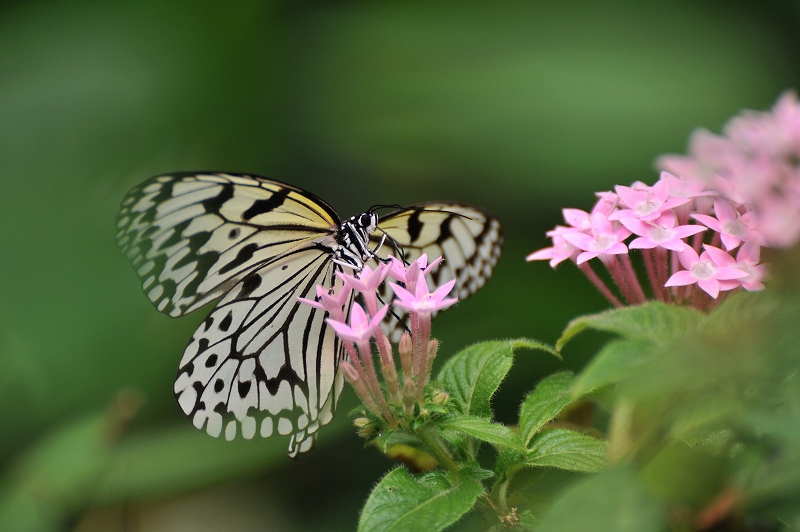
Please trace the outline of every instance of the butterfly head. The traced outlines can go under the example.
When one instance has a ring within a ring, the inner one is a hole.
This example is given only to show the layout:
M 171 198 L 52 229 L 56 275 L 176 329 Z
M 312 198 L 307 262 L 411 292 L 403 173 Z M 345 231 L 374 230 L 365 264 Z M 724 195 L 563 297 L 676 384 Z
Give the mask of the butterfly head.
M 352 222 L 369 234 L 373 233 L 377 228 L 379 219 L 377 213 L 371 210 L 351 218 Z

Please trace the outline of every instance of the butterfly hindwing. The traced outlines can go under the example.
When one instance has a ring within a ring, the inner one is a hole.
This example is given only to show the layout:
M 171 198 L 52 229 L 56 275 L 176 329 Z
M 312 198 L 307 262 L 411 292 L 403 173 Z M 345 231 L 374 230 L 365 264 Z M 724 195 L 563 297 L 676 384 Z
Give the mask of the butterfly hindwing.
M 243 175 L 214 173 L 178 173 L 154 177 L 133 188 L 123 200 L 117 223 L 119 244 L 140 276 L 145 293 L 158 310 L 175 317 L 188 313 L 219 297 L 259 265 L 327 236 L 332 239 L 340 223 L 337 215 L 326 203 L 301 189 L 263 178 Z
M 185 351 L 175 384 L 175 393 L 180 406 L 196 427 L 213 436 L 226 438 L 280 435 L 293 435 L 289 455 L 309 450 L 319 426 L 330 421 L 342 387 L 342 377 L 337 373 L 342 347 L 332 329 L 324 322 L 325 314 L 297 301 L 298 296 L 313 299 L 316 285 L 331 286 L 338 281 L 333 275 L 329 253 L 320 253 L 320 249 L 308 249 L 288 256 L 248 275 L 226 295 L 196 331 Z

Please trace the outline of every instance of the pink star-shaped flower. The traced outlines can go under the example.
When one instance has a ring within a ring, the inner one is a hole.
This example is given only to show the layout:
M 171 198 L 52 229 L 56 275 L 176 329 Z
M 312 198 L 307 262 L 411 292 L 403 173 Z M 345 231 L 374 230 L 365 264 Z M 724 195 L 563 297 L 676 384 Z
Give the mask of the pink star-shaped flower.
M 646 222 L 635 218 L 623 218 L 620 222 L 633 233 L 639 236 L 628 245 L 630 249 L 649 249 L 660 247 L 678 252 L 683 250 L 686 245 L 683 239 L 705 230 L 703 226 L 693 225 L 675 226 L 677 222 L 676 216 L 668 210 L 655 220 Z
M 563 238 L 564 233 L 569 233 L 580 232 L 575 229 L 561 226 L 557 226 L 556 228 L 546 233 L 552 240 L 553 246 L 535 251 L 526 257 L 526 261 L 545 260 L 550 260 L 549 264 L 551 268 L 554 268 L 560 263 L 578 254 L 579 250 L 573 245 Z
M 361 344 L 367 342 L 373 335 L 388 311 L 390 307 L 386 306 L 382 307 L 370 320 L 359 303 L 353 303 L 350 313 L 350 324 L 349 326 L 341 321 L 328 318 L 325 321 L 334 329 L 338 336 L 344 340 Z
M 420 272 L 426 275 L 435 269 L 443 260 L 442 256 L 438 257 L 428 264 L 427 259 L 427 254 L 425 252 L 407 266 L 400 260 L 392 256 L 389 256 L 390 266 L 388 273 L 392 278 L 411 287 L 417 280 Z
M 616 220 L 628 217 L 632 217 L 647 221 L 658 218 L 663 212 L 691 201 L 691 198 L 677 197 L 670 197 L 670 186 L 668 182 L 661 180 L 651 188 L 641 183 L 635 183 L 633 187 L 618 186 L 614 187 L 622 204 L 629 208 L 620 210 L 609 215 L 609 219 Z
M 357 291 L 363 293 L 375 290 L 382 283 L 389 272 L 389 263 L 380 263 L 376 269 L 372 270 L 368 265 L 364 265 L 358 276 L 346 274 L 342 272 L 336 272 L 336 275 L 344 282 L 345 286 L 348 286 Z
M 599 213 L 609 217 L 617 208 L 619 203 L 619 196 L 615 192 L 605 191 L 603 192 L 598 192 L 594 195 L 598 196 L 598 200 L 592 209 L 591 214 Z
M 446 298 L 455 284 L 456 280 L 454 279 L 441 286 L 431 293 L 426 282 L 417 282 L 414 293 L 394 283 L 389 283 L 398 299 L 394 303 L 395 305 L 414 313 L 429 315 L 439 310 L 449 307 L 457 302 L 457 298 Z
M 762 281 L 767 273 L 767 269 L 766 265 L 760 264 L 760 245 L 755 241 L 749 241 L 742 245 L 739 249 L 737 256 L 735 260 L 730 255 L 715 248 L 709 247 L 708 251 L 713 260 L 718 264 L 739 269 L 747 275 L 741 278 L 728 281 L 720 281 L 722 290 L 729 290 L 740 286 L 748 291 L 756 291 L 763 290 L 765 287 Z
M 316 300 L 312 300 L 300 297 L 297 298 L 298 301 L 316 308 L 327 311 L 333 319 L 343 321 L 343 308 L 349 299 L 352 289 L 348 286 L 343 286 L 338 294 L 325 288 L 317 284 L 316 289 L 317 296 Z
M 754 237 L 753 228 L 755 222 L 753 214 L 749 212 L 741 215 L 738 212 L 727 200 L 720 198 L 714 199 L 714 211 L 716 218 L 707 215 L 699 214 L 693 214 L 692 218 L 696 219 L 711 229 L 719 233 L 725 249 L 729 251 L 739 246 L 740 242 L 749 240 Z
M 726 251 L 710 246 L 705 246 L 705 251 L 699 256 L 692 247 L 688 246 L 678 255 L 681 265 L 686 269 L 673 274 L 665 284 L 666 287 L 691 285 L 696 283 L 699 287 L 716 300 L 721 289 L 731 289 L 726 285 L 722 286 L 720 281 L 729 281 L 735 279 L 740 279 L 747 276 L 745 272 L 732 266 L 726 266 L 725 261 L 717 251 L 729 257 Z M 717 256 L 717 262 L 713 258 Z
M 576 232 L 563 234 L 564 239 L 577 248 L 585 251 L 577 256 L 577 264 L 581 264 L 591 259 L 602 255 L 627 254 L 628 250 L 623 242 L 632 232 L 623 226 L 615 227 L 603 214 L 597 213 L 592 216 L 592 223 L 591 234 Z
M 717 195 L 717 193 L 708 189 L 706 182 L 695 175 L 690 174 L 688 177 L 684 176 L 678 177 L 668 172 L 663 171 L 660 176 L 660 180 L 665 182 L 669 189 L 669 194 L 671 197 L 692 198 Z

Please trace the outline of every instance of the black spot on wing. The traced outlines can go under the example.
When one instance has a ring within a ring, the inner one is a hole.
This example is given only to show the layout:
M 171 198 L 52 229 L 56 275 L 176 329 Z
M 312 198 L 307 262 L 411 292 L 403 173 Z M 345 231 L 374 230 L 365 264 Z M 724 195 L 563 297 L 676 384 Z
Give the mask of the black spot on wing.
M 225 318 L 221 321 L 219 325 L 219 329 L 224 332 L 228 331 L 231 325 L 232 321 L 232 311 L 229 311 Z
M 202 254 L 198 254 L 198 251 L 208 242 L 212 235 L 212 232 L 200 232 L 188 238 L 188 244 L 189 252 L 177 262 L 173 268 L 178 269 L 188 264 L 192 263 L 196 258 L 199 262 L 203 260 L 210 261 L 213 256 L 213 261 L 211 264 L 216 261 L 219 256 L 219 254 L 215 252 L 209 252 Z
M 221 268 L 219 272 L 220 274 L 224 274 L 246 263 L 251 260 L 256 250 L 258 250 L 258 244 L 254 243 L 250 243 L 242 247 L 235 258 Z
M 234 185 L 231 183 L 224 183 L 220 192 L 215 196 L 205 200 L 201 203 L 207 213 L 219 214 L 221 208 L 229 199 L 233 198 L 234 192 Z
M 437 244 L 443 244 L 447 240 L 453 236 L 451 228 L 451 223 L 456 216 L 450 215 L 441 223 L 440 228 L 440 233 L 436 241 Z
M 162 294 L 160 299 L 166 298 L 170 300 L 173 298 L 177 290 L 177 284 L 171 279 L 166 279 L 162 280 L 159 280 L 158 284 L 162 287 Z
M 183 291 L 184 296 L 192 296 L 196 294 L 200 285 L 205 279 L 209 270 L 218 261 L 219 253 L 215 252 L 208 252 L 201 255 L 197 256 L 197 263 L 196 268 L 197 274 L 186 286 Z
M 251 387 L 252 381 L 248 380 L 248 381 L 238 383 L 238 392 L 240 397 L 242 398 L 246 397 L 246 396 L 249 391 Z
M 211 354 L 207 359 L 204 365 L 208 368 L 214 367 L 216 365 L 218 358 L 217 354 Z
M 283 204 L 290 191 L 287 187 L 279 190 L 271 195 L 268 199 L 256 200 L 242 215 L 243 220 L 248 221 L 258 215 L 270 212 Z
M 408 219 L 407 229 L 409 234 L 410 241 L 411 243 L 415 242 L 421 233 L 423 224 L 420 220 L 421 212 L 423 211 L 417 210 L 410 215 Z
M 187 220 L 174 226 L 172 233 L 168 239 L 161 244 L 161 249 L 168 248 L 178 243 L 181 241 L 183 232 L 192 220 Z M 192 241 L 190 237 L 190 249 L 196 249 L 198 248 L 191 248 Z M 207 237 L 205 240 L 207 241 Z
M 247 297 L 257 289 L 261 285 L 262 281 L 262 277 L 255 272 L 250 274 L 243 280 L 241 290 L 237 298 L 243 298 Z
M 257 380 L 264 383 L 268 391 L 272 395 L 276 395 L 282 381 L 287 381 L 291 386 L 300 385 L 303 390 L 307 392 L 307 384 L 300 378 L 296 372 L 292 370 L 288 362 L 280 368 L 276 377 L 269 379 L 260 364 L 256 364 L 254 374 Z

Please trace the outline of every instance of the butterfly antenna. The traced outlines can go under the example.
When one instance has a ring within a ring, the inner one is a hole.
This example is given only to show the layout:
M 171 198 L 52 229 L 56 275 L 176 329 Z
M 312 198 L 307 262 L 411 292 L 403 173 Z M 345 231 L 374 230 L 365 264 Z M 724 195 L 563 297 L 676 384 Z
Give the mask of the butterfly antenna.
M 404 207 L 395 205 L 396 206 L 390 206 L 400 209 L 396 212 L 410 211 L 421 212 L 446 213 L 455 216 L 469 220 L 472 220 L 472 218 L 464 214 L 456 212 L 443 209 L 427 209 L 423 207 L 417 206 L 408 206 Z
M 373 212 L 378 209 L 391 208 L 402 210 L 405 208 L 398 204 L 377 204 L 372 206 L 368 209 L 368 212 Z

